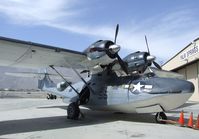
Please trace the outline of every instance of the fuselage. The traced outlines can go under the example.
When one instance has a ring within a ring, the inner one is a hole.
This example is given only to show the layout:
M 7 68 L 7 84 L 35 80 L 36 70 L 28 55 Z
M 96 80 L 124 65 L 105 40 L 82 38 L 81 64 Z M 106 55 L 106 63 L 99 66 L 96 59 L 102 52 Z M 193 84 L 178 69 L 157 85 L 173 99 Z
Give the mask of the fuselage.
M 155 112 L 166 111 L 177 108 L 182 105 L 187 101 L 194 91 L 194 87 L 192 83 L 182 79 L 167 77 L 160 77 L 153 73 L 147 73 L 143 75 L 136 75 L 120 77 L 113 73 L 112 74 L 105 72 L 101 72 L 103 73 L 96 74 L 92 76 L 88 83 L 92 91 L 86 90 L 89 91 L 89 99 L 88 103 L 84 104 L 84 106 L 90 108 L 90 109 L 116 111 L 132 113 L 136 112 L 137 113 L 150 113 Z M 69 87 L 65 90 L 66 94 L 64 98 L 64 102 L 75 102 L 78 98 L 75 92 Z M 79 82 L 73 85 L 80 92 L 85 86 L 83 82 Z

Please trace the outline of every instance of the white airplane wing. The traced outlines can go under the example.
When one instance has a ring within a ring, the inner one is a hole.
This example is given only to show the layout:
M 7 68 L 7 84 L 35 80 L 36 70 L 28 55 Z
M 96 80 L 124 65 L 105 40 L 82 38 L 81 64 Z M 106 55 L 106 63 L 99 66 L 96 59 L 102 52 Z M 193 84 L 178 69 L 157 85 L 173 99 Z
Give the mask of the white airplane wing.
M 53 79 L 61 79 L 61 78 L 58 74 L 50 73 L 46 73 L 42 72 L 44 73 L 32 72 L 5 72 L 5 75 L 17 77 L 22 77 L 31 78 L 44 79 L 42 78 L 46 75 L 48 75 Z M 68 80 L 71 80 L 72 78 L 72 76 L 65 76 L 64 74 L 64 78 Z
M 59 67 L 63 67 L 80 69 L 84 69 L 83 65 L 80 63 L 83 61 L 87 61 L 87 58 L 85 54 L 80 52 L 70 50 L 61 48 L 54 47 L 52 46 L 35 43 L 24 41 L 18 40 L 2 37 L 0 37 L 0 66 L 22 67 L 27 68 L 39 68 L 48 67 L 52 65 Z

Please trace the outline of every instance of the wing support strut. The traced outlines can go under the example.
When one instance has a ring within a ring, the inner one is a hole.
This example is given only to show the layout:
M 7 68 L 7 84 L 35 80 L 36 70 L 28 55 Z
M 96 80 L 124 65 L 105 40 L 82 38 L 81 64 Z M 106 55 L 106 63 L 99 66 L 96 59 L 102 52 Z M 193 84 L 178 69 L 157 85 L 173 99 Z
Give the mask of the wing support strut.
M 85 84 L 92 92 L 94 95 L 95 93 L 94 91 L 89 85 L 82 77 L 77 71 L 76 69 L 72 68 L 72 69 L 78 76 Z
M 66 83 L 74 90 L 77 95 L 81 95 L 80 94 L 68 81 L 64 78 L 64 76 L 59 73 L 53 65 L 48 66 L 53 69 Z

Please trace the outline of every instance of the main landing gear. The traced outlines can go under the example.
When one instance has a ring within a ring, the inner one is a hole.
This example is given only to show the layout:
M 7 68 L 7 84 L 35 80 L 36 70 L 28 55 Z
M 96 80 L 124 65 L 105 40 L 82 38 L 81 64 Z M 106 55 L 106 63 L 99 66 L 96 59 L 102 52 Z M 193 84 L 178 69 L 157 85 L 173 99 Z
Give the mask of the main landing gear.
M 80 111 L 79 106 L 82 105 L 87 104 L 89 100 L 90 94 L 89 83 L 86 82 L 76 70 L 72 68 L 73 70 L 80 78 L 85 84 L 85 86 L 81 91 L 80 93 L 72 86 L 70 82 L 69 82 L 58 72 L 54 66 L 55 65 L 50 65 L 50 66 L 56 73 L 61 76 L 63 80 L 64 78 L 65 83 L 67 83 L 71 88 L 78 96 L 78 99 L 74 102 L 70 103 L 67 109 L 67 116 L 68 114 L 67 118 L 70 119 L 76 120 L 77 119 L 80 117 L 80 113 L 82 117 L 84 117 L 82 113 Z
M 167 120 L 167 117 L 165 113 L 163 112 L 158 112 L 155 116 L 155 118 L 156 122 L 161 124 L 165 124 L 167 123 L 163 120 Z
M 67 119 L 76 120 L 78 120 L 80 118 L 84 118 L 84 116 L 82 112 L 80 111 L 79 104 L 78 102 L 73 102 L 71 103 L 70 103 L 67 109 Z
M 86 87 L 83 89 L 82 90 L 79 95 L 79 99 L 75 102 L 70 103 L 67 109 L 67 118 L 69 119 L 76 120 L 80 118 L 78 117 L 84 117 L 84 116 L 81 112 L 79 108 L 80 105 L 83 105 L 88 103 L 90 95 L 90 92 L 88 87 Z
M 79 106 L 77 102 L 72 102 L 74 103 L 70 103 L 67 109 L 67 117 L 68 119 L 77 120 L 79 118 L 80 112 Z

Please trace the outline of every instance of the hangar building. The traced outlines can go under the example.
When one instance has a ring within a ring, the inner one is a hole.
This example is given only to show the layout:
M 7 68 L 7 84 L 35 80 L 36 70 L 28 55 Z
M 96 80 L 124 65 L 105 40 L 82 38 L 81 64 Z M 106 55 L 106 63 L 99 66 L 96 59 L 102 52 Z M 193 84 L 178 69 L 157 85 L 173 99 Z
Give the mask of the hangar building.
M 183 49 L 174 56 L 169 60 L 162 66 L 162 69 L 166 70 L 171 71 L 177 72 L 183 75 L 184 75 L 187 80 L 192 82 L 193 83 L 195 87 L 195 91 L 193 95 L 191 96 L 190 101 L 199 101 L 199 38 L 198 38 L 193 41 L 193 42 L 189 44 Z

